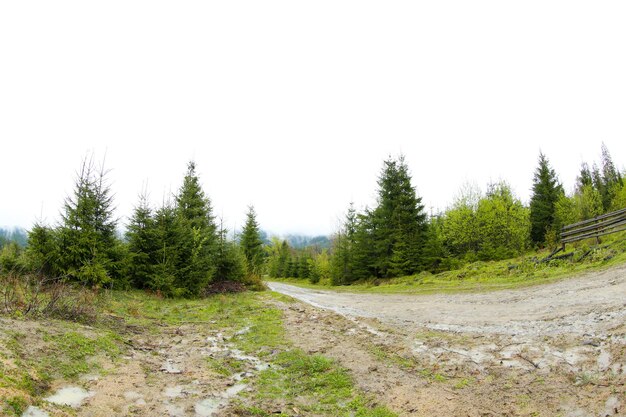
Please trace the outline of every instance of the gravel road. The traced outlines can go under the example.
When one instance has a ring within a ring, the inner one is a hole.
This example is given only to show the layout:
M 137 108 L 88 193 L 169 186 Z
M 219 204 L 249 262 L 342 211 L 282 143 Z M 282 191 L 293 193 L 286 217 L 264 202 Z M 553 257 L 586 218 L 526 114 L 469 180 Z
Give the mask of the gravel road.
M 626 265 L 603 271 L 590 273 L 549 284 L 519 289 L 469 294 L 408 295 L 350 293 L 308 289 L 276 282 L 268 282 L 269 287 L 274 291 L 288 295 L 317 307 L 333 311 L 345 316 L 375 318 L 392 325 L 421 326 L 437 330 L 527 336 L 557 335 L 562 334 L 598 336 L 603 337 L 624 326 L 626 322 Z

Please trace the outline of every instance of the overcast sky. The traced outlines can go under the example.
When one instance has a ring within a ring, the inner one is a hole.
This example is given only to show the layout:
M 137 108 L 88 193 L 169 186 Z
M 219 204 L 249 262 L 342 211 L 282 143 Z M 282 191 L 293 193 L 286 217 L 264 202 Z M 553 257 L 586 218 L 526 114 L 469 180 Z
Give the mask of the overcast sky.
M 521 199 L 527 202 L 540 148 L 548 157 L 567 189 L 572 189 L 581 162 L 599 160 L 601 142 L 606 143 L 620 169 L 626 160 L 626 3 L 622 1 L 585 2 L 575 1 L 292 1 L 19 1 L 0 2 L 0 225 L 29 227 L 40 217 L 53 225 L 83 157 L 93 152 L 98 161 L 105 156 L 120 216 L 125 222 L 146 180 L 155 205 L 180 186 L 189 159 L 195 160 L 206 192 L 228 228 L 241 226 L 247 205 L 255 205 L 262 228 L 277 233 L 296 232 L 314 234 L 331 233 L 351 200 L 360 208 L 374 204 L 377 177 L 386 156 L 405 153 L 418 192 L 429 211 L 446 208 L 464 183 L 473 182 L 484 188 L 489 181 L 507 180 Z

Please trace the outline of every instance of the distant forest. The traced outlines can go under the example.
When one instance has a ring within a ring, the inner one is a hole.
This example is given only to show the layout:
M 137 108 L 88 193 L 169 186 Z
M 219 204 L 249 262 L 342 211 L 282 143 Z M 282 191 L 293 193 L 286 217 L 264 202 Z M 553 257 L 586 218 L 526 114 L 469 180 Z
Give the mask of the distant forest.
M 416 274 L 424 271 L 437 272 L 457 268 L 468 262 L 508 259 L 534 249 L 557 246 L 562 226 L 626 207 L 625 173 L 617 169 L 606 146 L 602 145 L 600 161 L 581 164 L 575 189 L 566 193 L 547 156 L 540 152 L 535 170 L 528 169 L 534 183 L 529 205 L 524 205 L 505 181 L 488 184 L 485 191 L 466 186 L 446 211 L 427 216 L 421 197 L 417 195 L 409 168 L 402 155 L 384 160 L 378 177 L 376 205 L 357 211 L 353 202 L 347 207 L 342 226 L 331 237 L 291 235 L 281 238 L 268 236 L 257 222 L 254 207 L 248 207 L 244 228 L 233 237 L 214 214 L 210 198 L 204 192 L 194 162 L 189 163 L 177 193 L 166 195 L 159 207 L 150 206 L 145 195 L 139 196 L 123 236 L 119 236 L 120 225 L 114 213 L 113 193 L 109 186 L 104 167 L 97 167 L 92 158 L 84 160 L 76 176 L 73 193 L 66 197 L 60 222 L 55 225 L 35 224 L 27 235 L 21 230 L 0 230 L 0 274 L 14 273 L 37 274 L 93 287 L 138 288 L 169 296 L 197 297 L 216 291 L 227 283 L 229 288 L 262 288 L 262 276 L 298 278 L 341 285 L 372 278 L 383 279 Z

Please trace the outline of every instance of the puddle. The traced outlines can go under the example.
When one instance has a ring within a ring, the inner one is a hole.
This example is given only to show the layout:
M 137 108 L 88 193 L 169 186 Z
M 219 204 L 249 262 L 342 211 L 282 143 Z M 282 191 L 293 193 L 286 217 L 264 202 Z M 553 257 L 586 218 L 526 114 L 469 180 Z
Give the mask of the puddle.
M 184 417 L 185 415 L 185 411 L 183 407 L 178 406 L 171 404 L 166 404 L 165 408 L 168 413 L 169 417 Z
M 182 397 L 184 393 L 183 388 L 182 386 L 177 386 L 175 387 L 170 387 L 166 388 L 164 394 L 166 397 L 173 398 L 177 398 Z
M 602 350 L 597 360 L 598 370 L 601 372 L 608 370 L 611 363 L 611 355 L 608 351 Z
M 223 399 L 212 398 L 210 399 L 206 399 L 199 402 L 195 404 L 194 409 L 197 417 L 210 417 L 223 405 L 224 401 Z
M 47 401 L 59 405 L 65 405 L 69 406 L 73 408 L 77 408 L 81 406 L 84 400 L 94 395 L 94 392 L 89 392 L 79 387 L 67 387 L 59 390 L 53 395 L 44 399 Z
M 163 364 L 160 369 L 162 371 L 171 374 L 181 374 L 183 371 L 175 364 L 170 360 L 168 358 Z
M 242 329 L 238 331 L 233 335 L 236 336 L 240 336 L 249 333 L 249 332 L 251 329 L 251 327 L 249 326 L 247 326 Z
M 243 352 L 237 349 L 231 349 L 229 352 L 231 357 L 241 361 L 246 361 L 252 364 L 255 370 L 260 371 L 265 370 L 269 368 L 269 364 L 260 360 L 259 358 L 252 356 L 247 355 Z
M 22 417 L 49 417 L 49 414 L 45 411 L 37 407 L 33 406 L 29 406 L 26 411 L 22 414 Z
M 242 391 L 247 387 L 247 384 L 237 384 L 230 387 L 224 392 L 223 397 L 226 399 L 228 399 L 235 396 Z

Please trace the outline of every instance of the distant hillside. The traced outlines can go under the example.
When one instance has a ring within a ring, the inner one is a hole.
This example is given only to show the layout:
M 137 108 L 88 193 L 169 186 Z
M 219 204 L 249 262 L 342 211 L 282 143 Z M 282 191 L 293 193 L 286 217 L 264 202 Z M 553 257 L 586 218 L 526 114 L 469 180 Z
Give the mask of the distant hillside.
M 329 237 L 321 235 L 319 236 L 310 236 L 295 234 L 290 234 L 283 237 L 288 242 L 291 247 L 296 248 L 302 248 L 312 246 L 316 246 L 320 248 L 330 248 L 331 242 Z
M 9 228 L 0 228 L 0 247 L 4 245 L 6 242 L 15 241 L 19 246 L 25 247 L 27 243 L 27 231 L 24 229 L 15 227 L 11 229 Z

